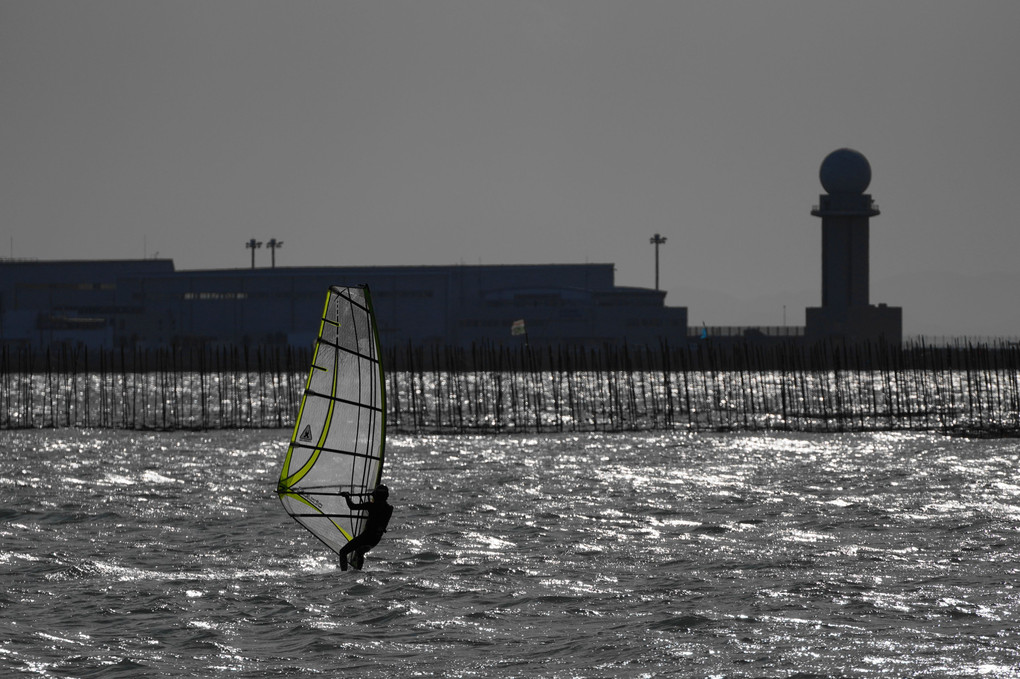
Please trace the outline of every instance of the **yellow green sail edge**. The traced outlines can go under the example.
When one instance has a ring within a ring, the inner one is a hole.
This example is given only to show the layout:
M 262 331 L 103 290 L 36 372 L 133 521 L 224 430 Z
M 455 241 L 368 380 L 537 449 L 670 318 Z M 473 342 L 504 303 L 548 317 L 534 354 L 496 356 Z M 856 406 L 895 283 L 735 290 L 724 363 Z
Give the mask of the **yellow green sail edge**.
M 302 421 L 306 402 L 311 385 L 313 376 L 316 370 L 326 370 L 317 365 L 320 343 L 316 341 L 310 368 L 300 406 L 282 469 L 278 486 L 278 493 L 288 492 L 291 485 L 301 478 L 297 474 L 291 475 L 289 470 L 295 441 L 297 440 L 299 427 Z M 323 334 L 323 327 L 327 320 L 328 313 L 332 296 L 332 292 L 327 292 L 326 298 L 320 320 L 317 338 L 321 338 Z M 305 465 L 305 472 L 313 465 L 319 451 L 316 450 Z M 293 494 L 299 499 L 306 502 L 300 495 Z M 336 380 L 334 371 L 334 394 Z M 323 428 L 323 437 L 327 431 Z

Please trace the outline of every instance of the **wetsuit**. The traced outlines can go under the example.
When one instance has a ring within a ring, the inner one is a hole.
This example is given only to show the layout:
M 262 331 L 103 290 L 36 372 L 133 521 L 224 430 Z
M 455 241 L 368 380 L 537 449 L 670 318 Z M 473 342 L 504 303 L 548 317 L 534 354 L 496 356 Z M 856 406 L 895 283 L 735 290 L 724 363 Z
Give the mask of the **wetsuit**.
M 347 555 L 354 551 L 355 557 L 352 562 L 356 569 L 360 569 L 364 554 L 378 544 L 386 530 L 394 508 L 384 499 L 359 503 L 354 503 L 348 495 L 346 501 L 349 507 L 356 510 L 367 510 L 367 515 L 365 525 L 361 533 L 350 541 L 339 551 L 341 570 L 347 570 L 348 561 Z

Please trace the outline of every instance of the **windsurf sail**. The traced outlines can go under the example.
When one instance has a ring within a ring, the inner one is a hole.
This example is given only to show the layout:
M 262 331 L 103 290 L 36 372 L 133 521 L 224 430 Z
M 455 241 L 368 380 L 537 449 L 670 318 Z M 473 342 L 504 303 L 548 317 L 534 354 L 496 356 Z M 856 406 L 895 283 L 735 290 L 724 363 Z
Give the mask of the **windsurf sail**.
M 368 286 L 346 287 L 331 286 L 328 292 L 302 401 L 279 480 L 277 492 L 285 510 L 299 523 L 334 551 L 338 551 L 361 532 L 365 517 L 364 511 L 350 509 L 340 493 L 347 492 L 354 496 L 369 494 L 381 481 L 385 443 L 385 392 L 378 334 Z

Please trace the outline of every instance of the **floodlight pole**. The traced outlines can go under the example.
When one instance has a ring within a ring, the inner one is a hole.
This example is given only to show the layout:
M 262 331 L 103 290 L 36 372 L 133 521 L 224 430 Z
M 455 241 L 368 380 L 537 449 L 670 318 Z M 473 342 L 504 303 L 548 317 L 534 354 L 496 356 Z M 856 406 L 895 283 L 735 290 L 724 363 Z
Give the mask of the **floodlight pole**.
M 273 238 L 266 242 L 267 249 L 268 247 L 271 251 L 271 267 L 275 269 L 275 250 L 283 245 L 283 241 L 279 241 Z
M 650 239 L 650 243 L 654 244 L 655 248 L 655 290 L 659 291 L 659 245 L 666 243 L 667 238 L 657 233 Z
M 251 268 L 254 269 L 255 267 L 255 249 L 262 247 L 262 242 L 252 238 L 245 244 L 246 248 L 251 248 Z

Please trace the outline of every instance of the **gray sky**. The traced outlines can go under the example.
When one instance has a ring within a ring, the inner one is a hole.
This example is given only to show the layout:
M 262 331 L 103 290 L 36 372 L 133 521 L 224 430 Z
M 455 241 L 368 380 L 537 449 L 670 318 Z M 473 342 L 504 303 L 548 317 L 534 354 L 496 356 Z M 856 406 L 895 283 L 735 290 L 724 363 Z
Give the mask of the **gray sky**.
M 735 2 L 409 0 L 405 2 L 107 1 L 0 0 L 0 255 L 44 259 L 170 257 L 180 269 L 249 267 L 248 238 L 284 240 L 277 265 L 372 265 L 614 262 L 619 285 L 653 286 L 653 233 L 669 238 L 661 250 L 661 283 L 670 305 L 689 307 L 691 324 L 783 323 L 803 323 L 803 306 L 820 302 L 820 221 L 808 213 L 820 194 L 817 170 L 827 152 L 846 145 L 864 153 L 872 164 L 871 192 L 883 213 L 872 221 L 872 301 L 903 305 L 907 332 L 1020 335 L 1017 194 L 1020 187 L 1020 88 L 1018 84 L 1020 1 Z M 269 253 L 262 249 L 256 263 L 269 266 Z

